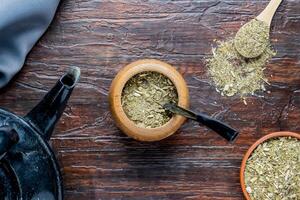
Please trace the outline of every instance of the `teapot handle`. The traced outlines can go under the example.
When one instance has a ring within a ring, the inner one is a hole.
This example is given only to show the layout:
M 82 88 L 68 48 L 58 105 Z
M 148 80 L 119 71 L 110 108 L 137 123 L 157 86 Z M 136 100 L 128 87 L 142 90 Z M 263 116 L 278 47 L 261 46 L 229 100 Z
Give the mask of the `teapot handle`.
M 2 160 L 2 159 L 14 144 L 15 144 L 19 141 L 19 137 L 17 132 L 12 128 L 8 126 L 4 126 L 0 127 L 0 160 Z

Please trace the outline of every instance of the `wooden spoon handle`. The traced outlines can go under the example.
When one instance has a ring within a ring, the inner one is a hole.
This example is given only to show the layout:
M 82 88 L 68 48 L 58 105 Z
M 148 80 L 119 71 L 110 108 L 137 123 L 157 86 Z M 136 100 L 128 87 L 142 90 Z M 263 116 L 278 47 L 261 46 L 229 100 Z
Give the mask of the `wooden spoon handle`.
M 281 4 L 282 0 L 271 0 L 267 6 L 256 18 L 257 19 L 261 21 L 262 21 L 266 22 L 270 27 L 272 20 L 272 19 L 276 11 L 280 4 Z

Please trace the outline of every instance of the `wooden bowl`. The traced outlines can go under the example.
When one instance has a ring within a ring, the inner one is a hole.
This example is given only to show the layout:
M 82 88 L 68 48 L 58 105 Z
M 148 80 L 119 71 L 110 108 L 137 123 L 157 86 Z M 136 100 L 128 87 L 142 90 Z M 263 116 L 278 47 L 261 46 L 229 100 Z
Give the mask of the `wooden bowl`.
M 122 107 L 121 102 L 121 97 L 123 89 L 128 80 L 137 74 L 148 71 L 157 72 L 162 74 L 170 79 L 176 87 L 178 96 L 178 105 L 184 108 L 189 108 L 189 94 L 186 82 L 181 75 L 175 68 L 168 64 L 157 60 L 151 59 L 146 59 L 134 62 L 128 65 L 121 69 L 114 79 L 111 86 L 109 94 L 110 108 L 113 117 L 117 125 L 124 133 L 133 138 L 140 141 L 158 141 L 163 139 L 171 135 L 177 131 L 182 125 L 185 121 L 184 117 L 178 115 L 174 115 L 166 124 L 160 127 L 154 128 L 143 128 L 138 126 L 132 121 L 128 118 Z
M 244 172 L 246 167 L 246 163 L 249 158 L 254 150 L 261 144 L 268 140 L 273 138 L 284 137 L 294 137 L 299 139 L 300 141 L 300 134 L 295 133 L 291 132 L 274 132 L 263 137 L 256 141 L 248 150 L 244 156 L 244 158 L 243 158 L 240 170 L 240 182 L 241 186 L 244 196 L 247 200 L 251 200 L 251 199 L 247 191 L 246 192 L 246 188 L 244 176 Z

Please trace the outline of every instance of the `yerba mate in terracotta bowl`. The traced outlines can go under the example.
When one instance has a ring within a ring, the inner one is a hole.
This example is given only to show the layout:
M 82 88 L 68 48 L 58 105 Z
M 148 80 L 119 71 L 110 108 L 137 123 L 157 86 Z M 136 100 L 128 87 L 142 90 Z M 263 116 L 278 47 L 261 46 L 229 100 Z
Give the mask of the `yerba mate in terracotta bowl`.
M 163 104 L 170 102 L 168 101 L 175 103 L 184 108 L 189 108 L 189 94 L 186 82 L 181 75 L 175 68 L 168 64 L 154 59 L 146 59 L 134 62 L 121 69 L 113 81 L 109 93 L 110 108 L 116 124 L 124 133 L 133 138 L 140 141 L 159 141 L 171 135 L 177 131 L 185 121 L 185 117 L 169 113 L 163 109 Z
M 297 185 L 300 179 L 300 159 L 299 155 L 300 147 L 300 134 L 289 132 L 277 132 L 266 135 L 258 140 L 249 148 L 244 157 L 241 165 L 240 174 L 240 181 L 243 193 L 247 200 L 264 199 L 298 199 L 300 195 L 300 189 Z

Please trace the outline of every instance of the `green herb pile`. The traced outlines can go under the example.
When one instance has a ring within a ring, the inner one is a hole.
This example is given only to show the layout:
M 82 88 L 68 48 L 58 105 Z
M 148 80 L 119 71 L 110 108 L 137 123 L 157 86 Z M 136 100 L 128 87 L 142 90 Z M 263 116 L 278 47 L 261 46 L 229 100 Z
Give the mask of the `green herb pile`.
M 300 200 L 300 142 L 298 139 L 289 137 L 281 137 L 279 138 L 269 140 L 258 146 L 246 163 L 245 178 L 246 189 L 252 200 Z
M 224 96 L 230 96 L 239 95 L 244 99 L 244 103 L 246 104 L 245 97 L 249 95 L 253 95 L 257 91 L 265 91 L 265 83 L 268 83 L 266 78 L 264 74 L 265 66 L 268 62 L 276 53 L 272 49 L 269 40 L 267 41 L 266 46 L 262 54 L 257 57 L 253 58 L 247 58 L 241 55 L 236 49 L 235 44 L 235 39 L 231 39 L 224 42 L 218 42 L 218 46 L 212 50 L 213 54 L 211 58 L 207 59 L 207 63 L 208 71 L 216 86 L 216 90 Z M 238 35 L 238 40 L 242 40 L 241 36 L 242 37 L 247 37 Z M 256 26 L 249 26 L 254 29 Z M 240 43 L 240 41 L 236 42 L 236 43 Z M 251 51 L 247 52 L 251 54 Z M 248 38 L 243 38 L 244 40 Z
M 224 95 L 228 96 L 239 95 L 243 97 L 253 93 L 258 90 L 265 90 L 264 84 L 267 80 L 264 75 L 264 66 L 275 53 L 270 47 L 271 46 L 267 47 L 262 55 L 256 58 L 251 59 L 247 59 L 240 55 L 235 48 L 233 39 L 225 42 L 220 42 L 218 47 L 215 49 L 213 49 L 213 57 L 207 60 L 209 72 L 217 88 L 217 91 Z
M 129 119 L 135 122 L 138 126 L 146 128 L 154 128 L 159 127 L 163 125 L 169 121 L 172 115 L 164 110 L 163 105 L 167 103 L 178 103 L 178 97 L 176 88 L 169 78 L 159 73 L 153 72 L 143 72 L 132 77 L 126 84 L 123 90 L 122 95 L 122 107 Z

